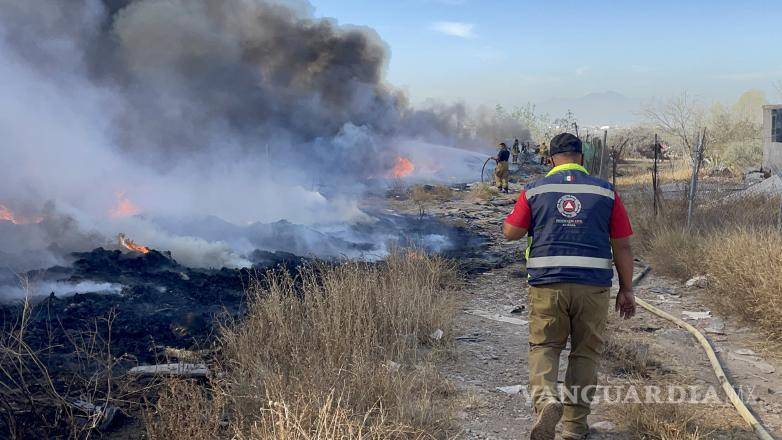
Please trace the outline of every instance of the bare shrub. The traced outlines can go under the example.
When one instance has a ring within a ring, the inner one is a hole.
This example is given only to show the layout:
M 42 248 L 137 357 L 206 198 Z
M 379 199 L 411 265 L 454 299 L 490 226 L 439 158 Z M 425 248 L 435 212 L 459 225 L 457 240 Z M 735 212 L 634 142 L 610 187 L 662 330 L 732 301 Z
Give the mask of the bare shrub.
M 222 368 L 209 393 L 187 393 L 195 413 L 217 412 L 215 402 L 225 399 L 222 435 L 237 438 L 313 439 L 318 438 L 398 438 L 447 437 L 454 427 L 447 398 L 455 391 L 428 363 L 430 351 L 448 343 L 446 338 L 435 341 L 430 334 L 440 328 L 449 336 L 456 303 L 449 287 L 456 281 L 456 272 L 448 261 L 413 251 L 397 251 L 381 264 L 348 262 L 332 266 L 320 264 L 304 268 L 295 274 L 280 272 L 270 274 L 264 283 L 256 282 L 250 285 L 248 313 L 242 321 L 227 324 L 220 330 L 223 353 Z M 215 418 L 204 415 L 193 420 L 180 415 L 186 410 L 175 405 L 158 404 L 156 417 L 164 427 L 174 422 L 191 424 L 185 431 L 199 434 L 158 438 L 188 438 L 212 435 Z M 150 434 L 161 432 L 155 423 L 151 421 L 147 424 Z
M 754 167 L 758 168 L 762 162 L 763 154 L 763 147 L 761 142 L 756 141 L 740 142 L 731 142 L 726 144 L 721 156 L 721 162 L 732 170 L 735 174 L 740 176 L 747 167 Z
M 23 438 L 85 438 L 109 427 L 118 411 L 127 409 L 132 406 L 129 402 L 138 391 L 131 388 L 126 378 L 115 371 L 119 365 L 129 363 L 124 356 L 113 356 L 110 333 L 116 315 L 112 312 L 88 322 L 91 328 L 79 330 L 57 328 L 53 322 L 43 338 L 28 331 L 33 314 L 38 313 L 41 304 L 34 306 L 28 295 L 19 305 L 15 317 L 0 324 L 0 437 Z M 29 291 L 26 280 L 21 279 L 23 288 Z M 65 342 L 52 342 L 64 337 Z

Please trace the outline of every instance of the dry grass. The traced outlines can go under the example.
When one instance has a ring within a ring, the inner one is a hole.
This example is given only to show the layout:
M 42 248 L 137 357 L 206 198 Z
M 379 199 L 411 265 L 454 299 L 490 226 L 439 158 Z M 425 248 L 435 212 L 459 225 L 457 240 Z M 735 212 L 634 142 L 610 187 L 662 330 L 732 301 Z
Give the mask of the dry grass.
M 637 435 L 637 438 L 661 440 L 697 440 L 711 438 L 709 433 L 703 433 L 699 427 L 691 408 L 686 405 L 676 404 L 633 404 L 622 407 L 622 420 L 629 430 Z
M 703 256 L 709 245 L 710 235 L 693 234 L 684 230 L 680 227 L 664 226 L 657 231 L 653 232 L 650 238 L 650 251 L 648 255 L 648 261 L 655 269 L 664 274 L 685 280 L 695 275 L 701 274 L 708 269 L 705 264 Z
M 606 367 L 611 370 L 612 374 L 619 376 L 644 377 L 649 377 L 650 373 L 650 368 L 659 364 L 650 357 L 649 349 L 649 345 L 636 341 L 625 341 L 619 340 L 611 333 L 606 340 L 603 353 L 603 357 Z
M 425 215 L 427 206 L 434 203 L 441 202 L 450 201 L 454 199 L 454 191 L 449 187 L 442 185 L 416 185 L 409 189 L 409 199 L 418 207 L 419 215 L 423 217 Z
M 395 252 L 382 265 L 351 262 L 333 266 L 318 265 L 303 269 L 297 274 L 277 273 L 251 286 L 248 315 L 241 322 L 230 323 L 223 328 L 221 339 L 224 356 L 220 377 L 212 381 L 209 392 L 192 385 L 172 382 L 169 394 L 162 395 L 155 412 L 148 417 L 148 432 L 152 438 L 181 439 L 225 437 L 286 439 L 361 438 L 442 438 L 452 434 L 453 424 L 449 399 L 454 391 L 429 363 L 437 347 L 447 343 L 446 339 L 434 342 L 430 336 L 439 327 L 449 336 L 456 302 L 448 289 L 457 279 L 451 264 L 443 259 L 414 252 Z
M 415 201 L 419 200 L 428 201 L 448 201 L 453 199 L 455 194 L 452 188 L 444 185 L 416 185 L 410 188 L 410 198 Z
M 774 228 L 756 230 L 748 229 L 737 229 L 722 237 L 713 236 L 714 244 L 708 246 L 704 258 L 708 273 L 712 278 L 712 287 L 715 295 L 714 300 L 720 305 L 722 310 L 738 314 L 748 322 L 754 323 L 767 332 L 773 340 L 782 341 L 782 298 L 779 293 L 782 289 L 782 256 L 779 251 L 782 247 L 782 235 Z
M 652 172 L 653 162 L 650 160 L 641 162 L 632 167 L 623 167 L 622 170 L 626 175 L 617 176 L 616 183 L 618 187 L 651 187 L 652 183 Z M 658 162 L 658 170 L 660 182 L 686 182 L 690 180 L 691 170 L 689 163 L 684 160 L 671 160 Z
M 718 438 L 743 439 L 750 440 L 756 438 L 753 432 L 747 428 L 744 422 L 729 405 L 712 405 L 680 403 L 635 403 L 613 406 L 611 412 L 616 420 L 628 431 L 633 433 L 635 438 L 653 440 L 702 440 Z M 645 399 L 644 385 L 639 383 L 638 387 L 641 400 Z
M 743 318 L 757 325 L 775 340 L 782 340 L 782 301 L 777 293 L 782 290 L 782 256 L 778 253 L 782 246 L 782 235 L 777 228 L 779 198 L 747 197 L 718 201 L 707 201 L 697 209 L 693 226 L 689 231 L 683 227 L 687 208 L 683 202 L 666 201 L 661 214 L 655 219 L 647 202 L 629 199 L 628 209 L 636 231 L 636 250 L 657 272 L 684 280 L 695 275 L 709 274 L 712 282 L 709 291 L 711 300 L 725 312 Z
M 473 185 L 470 190 L 466 197 L 467 200 L 474 201 L 483 201 L 490 200 L 494 197 L 499 194 L 499 190 L 494 186 L 488 183 L 482 183 L 484 182 Z
M 655 356 L 649 352 L 648 345 L 631 337 L 627 338 L 626 332 L 621 338 L 612 338 L 607 341 L 603 357 L 605 366 L 613 375 L 626 379 L 621 383 L 626 386 L 634 386 L 640 403 L 634 400 L 617 404 L 610 404 L 605 407 L 612 419 L 626 431 L 634 434 L 635 438 L 665 440 L 696 440 L 716 438 L 753 439 L 755 435 L 746 428 L 745 424 L 730 405 L 668 402 L 665 401 L 668 392 L 665 386 L 674 385 L 684 387 L 692 383 L 692 379 L 674 371 L 660 368 L 661 364 Z M 612 386 L 619 385 L 615 379 L 608 384 Z
M 642 439 L 675 440 L 697 440 L 711 438 L 701 432 L 700 423 L 696 422 L 696 408 L 692 405 L 657 403 L 646 399 L 646 383 L 662 386 L 670 380 L 656 375 L 651 367 L 660 365 L 649 353 L 649 346 L 639 341 L 628 338 L 625 332 L 619 338 L 613 333 L 617 331 L 616 327 L 606 342 L 603 354 L 603 367 L 614 376 L 628 379 L 623 384 L 627 386 L 635 386 L 641 403 L 629 403 L 618 405 L 608 405 L 607 409 L 613 420 L 625 429 Z M 615 387 L 617 382 L 611 382 Z

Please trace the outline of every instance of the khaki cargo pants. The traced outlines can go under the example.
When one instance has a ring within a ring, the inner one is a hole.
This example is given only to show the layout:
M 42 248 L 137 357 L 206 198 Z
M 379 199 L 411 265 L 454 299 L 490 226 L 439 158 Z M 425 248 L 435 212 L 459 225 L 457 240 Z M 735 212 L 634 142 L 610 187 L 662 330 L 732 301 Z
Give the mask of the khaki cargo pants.
M 494 173 L 495 177 L 495 185 L 502 189 L 508 189 L 509 165 L 507 161 L 503 161 L 497 163 Z
M 565 380 L 565 388 L 562 393 L 564 408 L 563 419 L 563 432 L 578 435 L 588 434 L 587 418 L 597 382 L 597 369 L 604 345 L 604 336 L 610 296 L 609 288 L 577 284 L 561 283 L 529 288 L 529 354 L 528 358 L 531 393 L 536 412 L 540 411 L 547 402 L 561 399 L 557 387 L 560 355 L 570 336 L 571 346 Z

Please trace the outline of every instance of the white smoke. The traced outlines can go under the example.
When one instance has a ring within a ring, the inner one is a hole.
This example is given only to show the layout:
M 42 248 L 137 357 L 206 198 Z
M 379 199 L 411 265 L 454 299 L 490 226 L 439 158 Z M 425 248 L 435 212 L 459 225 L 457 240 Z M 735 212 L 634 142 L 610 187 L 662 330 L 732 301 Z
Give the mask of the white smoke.
M 35 299 L 52 294 L 56 297 L 65 297 L 77 294 L 93 293 L 110 294 L 120 294 L 123 288 L 122 284 L 103 282 L 82 281 L 77 283 L 60 281 L 54 282 L 48 281 L 44 282 L 27 283 L 23 286 L 3 286 L 0 289 L 0 303 L 5 301 L 26 298 Z

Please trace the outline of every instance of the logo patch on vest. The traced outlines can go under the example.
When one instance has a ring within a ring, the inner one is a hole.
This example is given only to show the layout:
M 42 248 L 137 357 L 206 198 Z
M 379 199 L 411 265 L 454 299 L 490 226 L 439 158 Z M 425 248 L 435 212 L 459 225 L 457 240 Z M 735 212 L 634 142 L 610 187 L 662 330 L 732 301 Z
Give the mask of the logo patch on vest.
M 580 212 L 582 207 L 580 202 L 575 196 L 571 195 L 564 195 L 558 200 L 557 205 L 558 210 L 561 215 L 567 218 L 573 218 L 577 216 Z

